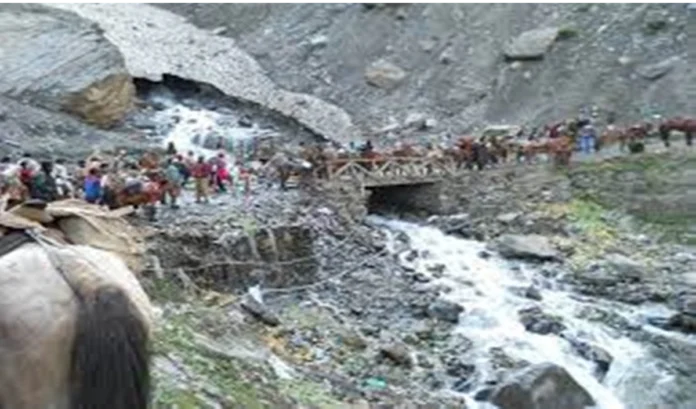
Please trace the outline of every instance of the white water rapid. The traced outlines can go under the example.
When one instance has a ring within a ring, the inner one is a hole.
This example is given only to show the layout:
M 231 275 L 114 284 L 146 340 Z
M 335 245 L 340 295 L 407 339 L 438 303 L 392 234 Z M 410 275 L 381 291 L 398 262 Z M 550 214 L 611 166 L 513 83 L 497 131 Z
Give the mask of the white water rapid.
M 252 144 L 255 138 L 277 136 L 276 132 L 261 128 L 255 123 L 248 126 L 241 126 L 237 124 L 241 117 L 230 110 L 211 110 L 195 104 L 183 104 L 166 91 L 154 91 L 148 100 L 162 108 L 152 114 L 150 121 L 155 124 L 154 135 L 165 148 L 172 141 L 179 152 L 193 151 L 197 155 L 202 155 L 206 157 L 214 156 L 217 152 L 214 148 L 217 140 L 221 138 L 226 141 L 228 149 L 237 149 L 243 143 L 248 145 Z
M 427 267 L 439 263 L 447 265 L 443 276 L 430 282 L 434 285 L 443 284 L 453 289 L 444 298 L 458 303 L 464 307 L 457 330 L 474 343 L 480 362 L 474 362 L 478 368 L 485 368 L 490 357 L 485 353 L 489 348 L 500 347 L 511 357 L 534 363 L 551 362 L 563 366 L 596 400 L 598 409 L 631 409 L 662 408 L 656 395 L 661 383 L 671 381 L 651 361 L 643 346 L 618 334 L 607 327 L 578 318 L 577 312 L 588 305 L 546 278 L 533 267 L 509 262 L 492 255 L 485 259 L 478 254 L 486 248 L 484 243 L 446 235 L 436 228 L 370 215 L 369 222 L 385 229 L 388 236 L 403 231 L 410 239 L 410 247 L 423 255 L 415 260 L 413 268 L 431 277 Z M 537 304 L 546 312 L 562 317 L 570 333 L 579 335 L 609 352 L 615 358 L 601 384 L 593 375 L 594 363 L 584 359 L 574 352 L 570 343 L 556 335 L 540 335 L 526 331 L 518 316 L 518 310 Z M 524 287 L 535 283 L 544 298 L 540 301 L 533 301 L 509 291 L 511 287 Z M 470 399 L 468 409 L 489 409 L 491 405 Z

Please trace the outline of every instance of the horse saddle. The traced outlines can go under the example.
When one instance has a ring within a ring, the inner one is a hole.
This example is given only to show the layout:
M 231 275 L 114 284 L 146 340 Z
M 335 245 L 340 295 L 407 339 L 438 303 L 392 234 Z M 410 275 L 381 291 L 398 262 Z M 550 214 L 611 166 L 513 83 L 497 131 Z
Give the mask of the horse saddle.
M 136 195 L 142 193 L 143 189 L 143 182 L 141 181 L 130 181 L 124 185 L 124 193 L 129 196 L 134 195 Z

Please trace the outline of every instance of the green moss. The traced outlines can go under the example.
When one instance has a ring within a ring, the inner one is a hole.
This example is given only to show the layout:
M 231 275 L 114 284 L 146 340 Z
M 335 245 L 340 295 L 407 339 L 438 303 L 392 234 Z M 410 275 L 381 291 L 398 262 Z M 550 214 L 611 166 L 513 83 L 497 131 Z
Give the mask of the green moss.
M 342 407 L 340 402 L 335 399 L 327 390 L 326 386 L 317 384 L 313 382 L 298 380 L 284 382 L 281 387 L 281 392 L 286 395 L 291 397 L 296 401 L 306 406 L 314 407 L 318 409 L 338 409 Z
M 558 34 L 558 39 L 561 40 L 566 40 L 571 39 L 576 37 L 580 34 L 579 33 L 577 29 L 573 27 L 564 27 L 559 29 Z
M 581 268 L 591 261 L 598 258 L 616 242 L 618 235 L 616 229 L 607 223 L 605 216 L 607 211 L 604 207 L 589 198 L 586 197 L 582 199 L 577 199 L 567 203 L 549 205 L 544 211 L 556 217 L 561 216 L 565 217 L 580 233 L 580 240 L 574 243 L 574 252 L 569 261 L 571 265 L 577 268 Z
M 309 406 L 324 409 L 338 408 L 338 400 L 332 397 L 323 385 L 309 380 L 300 379 L 289 381 L 278 378 L 269 364 L 264 361 L 212 354 L 203 349 L 195 340 L 202 335 L 223 345 L 234 345 L 242 336 L 245 341 L 256 340 L 253 334 L 234 335 L 238 329 L 231 329 L 235 324 L 228 321 L 223 310 L 198 304 L 188 304 L 187 308 L 168 313 L 155 332 L 153 349 L 156 355 L 176 358 L 176 362 L 185 369 L 186 379 L 178 385 L 165 375 L 155 372 L 153 402 L 154 409 L 174 408 L 183 409 L 212 407 L 205 397 L 210 397 L 227 408 L 268 409 L 287 406 L 291 402 L 302 402 Z M 211 327 L 211 322 L 220 325 Z M 265 348 L 258 339 L 260 348 Z

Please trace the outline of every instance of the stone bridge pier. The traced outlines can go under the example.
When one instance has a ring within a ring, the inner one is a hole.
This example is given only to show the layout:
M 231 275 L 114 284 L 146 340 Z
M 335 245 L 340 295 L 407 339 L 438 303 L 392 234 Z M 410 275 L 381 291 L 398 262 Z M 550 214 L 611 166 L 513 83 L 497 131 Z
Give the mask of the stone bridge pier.
M 397 184 L 366 187 L 368 213 L 418 213 L 435 214 L 440 213 L 442 207 L 441 198 L 442 182 L 427 182 L 425 183 Z

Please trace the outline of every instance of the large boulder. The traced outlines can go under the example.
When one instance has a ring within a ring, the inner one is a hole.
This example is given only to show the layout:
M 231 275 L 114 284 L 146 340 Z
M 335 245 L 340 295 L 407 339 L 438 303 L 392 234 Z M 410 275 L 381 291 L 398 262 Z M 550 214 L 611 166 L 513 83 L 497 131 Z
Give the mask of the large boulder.
M 557 39 L 559 32 L 559 28 L 541 28 L 524 32 L 507 44 L 505 48 L 505 57 L 511 60 L 523 60 L 542 59 L 551 46 Z
M 380 60 L 371 64 L 365 71 L 365 76 L 367 83 L 376 87 L 390 90 L 396 88 L 405 79 L 407 74 L 404 70 L 394 64 L 384 60 Z
M 131 107 L 135 96 L 135 88 L 119 50 L 104 37 L 98 26 L 72 13 L 44 6 L 23 4 L 2 4 L 0 8 L 0 55 L 2 59 L 0 66 L 0 94 L 54 111 L 68 111 L 95 125 L 108 126 L 120 121 Z
M 490 401 L 502 409 L 585 409 L 594 405 L 594 400 L 588 392 L 574 380 L 564 368 L 551 363 L 543 363 L 530 366 L 513 374 L 502 384 L 496 388 L 491 395 Z
M 560 253 L 553 247 L 551 243 L 546 237 L 538 235 L 526 235 L 506 234 L 501 236 L 495 241 L 491 247 L 499 252 L 500 255 L 506 258 L 513 258 L 537 260 L 543 261 L 552 260 L 557 260 L 561 258 Z

